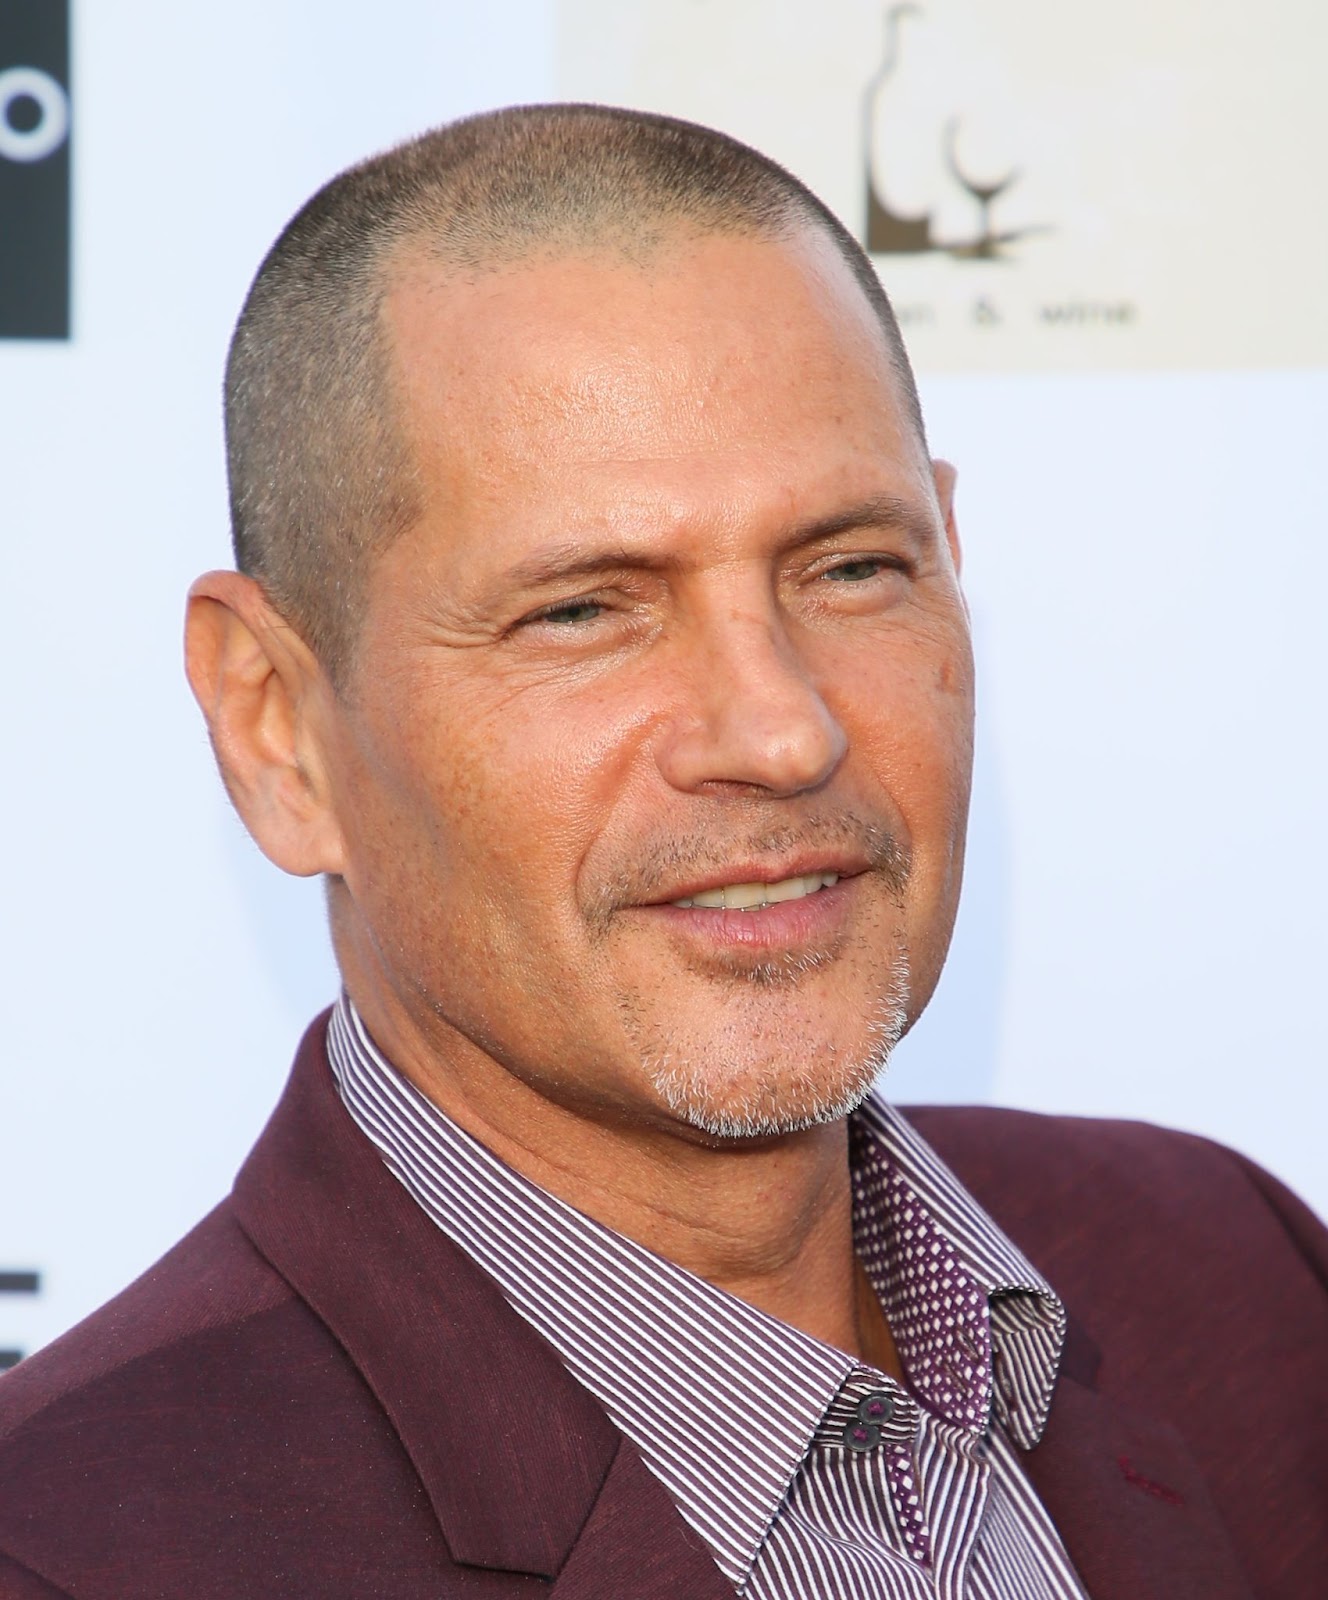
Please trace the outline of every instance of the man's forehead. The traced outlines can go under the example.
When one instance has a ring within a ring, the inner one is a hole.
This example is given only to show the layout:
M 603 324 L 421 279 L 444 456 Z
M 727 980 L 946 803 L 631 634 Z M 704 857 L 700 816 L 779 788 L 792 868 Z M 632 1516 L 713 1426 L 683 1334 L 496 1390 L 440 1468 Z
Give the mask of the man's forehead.
M 723 233 L 679 227 L 634 246 L 614 238 L 568 250 L 551 245 L 480 268 L 453 265 L 445 255 L 420 246 L 398 253 L 387 269 L 385 302 L 390 333 L 399 355 L 408 357 L 420 334 L 433 327 L 459 344 L 468 330 L 480 325 L 485 339 L 501 338 L 506 327 L 517 340 L 547 307 L 556 307 L 563 320 L 543 328 L 546 343 L 573 333 L 591 338 L 618 306 L 627 305 L 648 324 L 692 309 L 700 325 L 714 305 L 745 297 L 759 307 L 758 290 L 779 294 L 788 310 L 833 321 L 888 357 L 889 347 L 878 316 L 845 261 L 821 230 L 804 226 L 785 234 Z
M 460 269 L 420 248 L 396 262 L 384 297 L 391 359 L 408 429 L 427 451 L 436 427 L 455 432 L 459 409 L 486 413 L 495 437 L 509 437 L 528 423 L 575 432 L 585 423 L 600 431 L 606 405 L 617 408 L 623 421 L 667 433 L 685 419 L 703 431 L 709 406 L 759 369 L 790 392 L 819 381 L 830 392 L 847 357 L 879 387 L 875 403 L 903 417 L 907 411 L 891 350 L 877 313 L 830 241 L 816 229 L 805 228 L 781 237 L 679 231 L 637 253 L 616 244 L 502 260 L 486 270 Z M 767 397 L 776 406 L 786 397 L 775 391 Z

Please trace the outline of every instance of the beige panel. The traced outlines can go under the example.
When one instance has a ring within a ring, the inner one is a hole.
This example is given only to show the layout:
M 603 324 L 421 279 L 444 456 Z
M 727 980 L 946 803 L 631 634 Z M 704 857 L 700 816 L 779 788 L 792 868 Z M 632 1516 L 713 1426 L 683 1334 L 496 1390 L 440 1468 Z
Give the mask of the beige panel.
M 752 142 L 801 175 L 865 241 L 874 204 L 873 253 L 923 370 L 1328 365 L 1325 265 L 1328 261 L 1328 99 L 1320 85 L 1328 44 L 1328 6 L 1321 0 L 1198 0 L 938 0 L 887 6 L 850 0 L 774 4 L 767 0 L 557 0 L 559 96 L 633 105 L 706 121 Z

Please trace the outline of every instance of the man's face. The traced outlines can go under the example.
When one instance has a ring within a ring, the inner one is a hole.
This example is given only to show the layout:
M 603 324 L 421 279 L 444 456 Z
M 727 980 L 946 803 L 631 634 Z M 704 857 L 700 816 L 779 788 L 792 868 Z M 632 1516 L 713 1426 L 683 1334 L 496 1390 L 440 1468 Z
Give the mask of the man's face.
M 421 264 L 403 273 L 388 303 L 398 382 L 423 485 L 425 515 L 375 564 L 353 680 L 339 700 L 329 755 L 346 861 L 339 942 L 352 994 L 385 1045 L 410 1036 L 446 1071 L 503 1073 L 579 1115 L 709 1137 L 792 1129 L 848 1110 L 933 989 L 948 940 L 959 886 L 971 749 L 971 669 L 966 620 L 933 473 L 905 417 L 878 325 L 847 269 L 822 240 L 684 239 L 636 265 L 609 254 L 517 265 L 459 282 Z

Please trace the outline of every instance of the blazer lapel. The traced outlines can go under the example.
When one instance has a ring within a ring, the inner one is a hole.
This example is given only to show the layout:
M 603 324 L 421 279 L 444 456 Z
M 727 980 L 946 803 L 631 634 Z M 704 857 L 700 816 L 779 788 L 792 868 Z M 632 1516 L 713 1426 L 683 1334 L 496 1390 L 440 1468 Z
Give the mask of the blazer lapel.
M 559 1600 L 659 1595 L 730 1596 L 731 1588 L 665 1493 L 592 1396 L 572 1378 L 547 1342 L 512 1311 L 490 1279 L 424 1216 L 350 1120 L 336 1092 L 324 1054 L 325 1017 L 307 1033 L 283 1098 L 235 1184 L 235 1216 L 254 1244 L 334 1334 L 387 1413 L 426 1490 L 453 1558 L 462 1564 L 558 1579 Z
M 593 1511 L 551 1591 L 551 1600 L 678 1600 L 733 1600 L 734 1588 L 719 1570 L 700 1537 L 684 1522 L 668 1494 L 643 1463 L 637 1451 L 623 1439 Z
M 1060 1534 L 1092 1600 L 1254 1600 L 1196 1464 L 1178 1433 L 1099 1394 L 1073 1374 L 1061 1373 L 1044 1438 L 1023 1458 L 1025 1469 Z

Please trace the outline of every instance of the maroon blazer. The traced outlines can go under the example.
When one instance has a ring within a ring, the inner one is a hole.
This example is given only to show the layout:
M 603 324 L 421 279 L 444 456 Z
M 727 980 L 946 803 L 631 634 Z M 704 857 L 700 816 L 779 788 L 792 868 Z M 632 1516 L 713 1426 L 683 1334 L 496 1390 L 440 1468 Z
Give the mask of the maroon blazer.
M 71 1333 L 0 1378 L 0 1595 L 6 1600 L 245 1600 L 273 1596 L 402 1600 L 549 1595 L 558 1600 L 731 1600 L 732 1589 L 631 1445 L 480 1270 L 426 1219 L 344 1113 L 325 1062 L 323 1018 L 305 1036 L 289 1086 L 228 1199 L 141 1280 Z M 1146 1127 L 977 1109 L 927 1109 L 911 1119 L 1065 1298 L 1075 1320 L 1046 1435 L 1025 1463 L 1094 1600 L 1318 1600 L 1328 1587 L 1328 1242 L 1314 1218 L 1271 1178 L 1219 1146 Z

